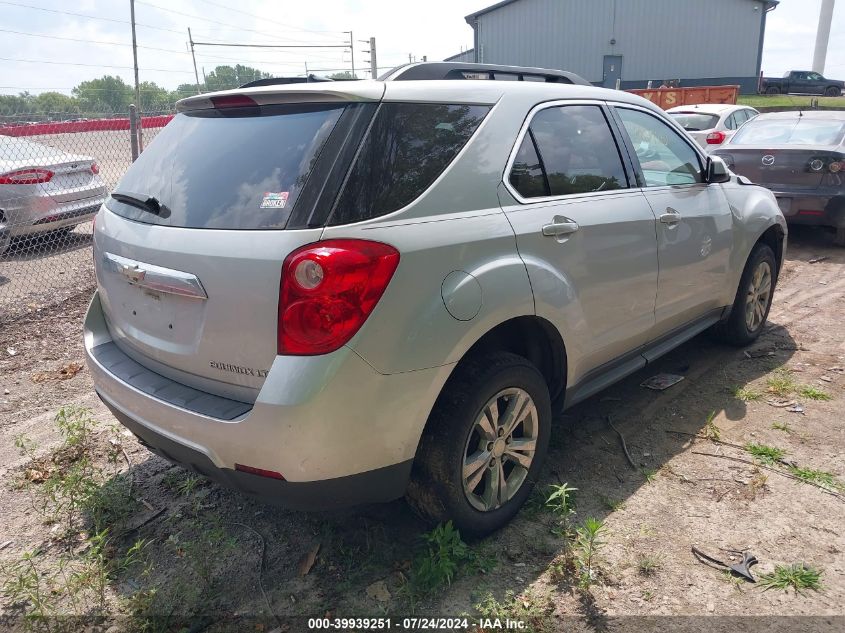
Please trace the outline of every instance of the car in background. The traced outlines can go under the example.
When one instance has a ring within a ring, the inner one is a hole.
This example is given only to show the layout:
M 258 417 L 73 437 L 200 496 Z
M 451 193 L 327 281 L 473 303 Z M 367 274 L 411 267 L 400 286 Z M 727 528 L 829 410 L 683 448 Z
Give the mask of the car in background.
M 666 111 L 705 151 L 710 151 L 728 141 L 733 135 L 745 122 L 758 116 L 759 112 L 752 107 L 728 104 L 698 104 L 677 106 Z
M 772 190 L 787 221 L 796 224 L 820 225 L 836 228 L 836 243 L 845 246 L 845 124 L 845 111 L 794 111 L 762 114 L 738 131 L 728 144 L 713 152 L 721 157 L 732 171 Z
M 821 95 L 832 97 L 840 96 L 845 86 L 844 81 L 825 78 L 818 72 L 802 70 L 798 71 L 794 70 L 786 72 L 783 78 L 772 78 L 762 77 L 760 85 L 760 92 L 767 94 L 798 94 Z
M 94 158 L 70 153 L 28 140 L 0 135 L 0 255 L 8 246 L 8 240 L 4 248 L 2 236 L 4 226 L 8 238 L 17 238 L 54 231 L 69 231 L 79 224 L 92 219 L 108 194 L 107 188 L 99 175 L 99 168 Z

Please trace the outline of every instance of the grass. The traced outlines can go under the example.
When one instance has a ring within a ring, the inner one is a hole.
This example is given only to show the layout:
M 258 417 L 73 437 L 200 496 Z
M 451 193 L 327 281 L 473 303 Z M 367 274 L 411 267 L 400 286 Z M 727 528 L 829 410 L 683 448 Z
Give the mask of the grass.
M 833 398 L 825 391 L 809 385 L 805 385 L 799 388 L 798 394 L 803 397 L 808 399 L 820 401 L 828 401 Z
M 761 393 L 749 387 L 736 386 L 731 389 L 732 396 L 738 400 L 745 402 L 749 402 L 759 400 L 763 397 Z
M 586 519 L 583 525 L 576 529 L 576 537 L 574 546 L 575 556 L 579 569 L 579 583 L 582 588 L 588 588 L 596 578 L 596 556 L 599 550 L 604 544 L 603 536 L 606 530 L 603 522 L 591 517 Z
M 841 97 L 817 97 L 790 95 L 741 95 L 738 99 L 738 104 L 745 105 L 757 108 L 776 107 L 809 107 L 811 99 L 817 98 L 821 108 L 840 107 L 845 107 L 845 98 Z
M 822 486 L 830 490 L 837 491 L 845 490 L 845 485 L 841 482 L 830 472 L 795 466 L 790 466 L 789 470 L 793 475 L 806 482 Z
M 550 633 L 556 630 L 555 622 L 552 615 L 554 606 L 549 598 L 543 599 L 528 591 L 517 596 L 512 590 L 507 590 L 502 601 L 497 600 L 489 591 L 480 602 L 475 605 L 475 609 L 481 620 L 508 620 L 523 623 L 521 630 L 530 633 Z M 483 628 L 488 631 L 492 628 L 505 628 L 492 626 Z
M 803 563 L 799 563 L 788 566 L 776 565 L 774 572 L 761 575 L 758 579 L 758 583 L 764 590 L 775 589 L 786 590 L 790 587 L 800 594 L 807 589 L 815 591 L 821 590 L 821 580 L 822 571 L 816 569 Z
M 784 367 L 773 372 L 766 380 L 767 391 L 772 394 L 781 397 L 787 396 L 796 391 L 797 385 L 792 376 L 792 372 Z
M 721 430 L 714 420 L 716 416 L 716 411 L 712 411 L 706 419 L 703 431 L 704 437 L 708 439 L 718 441 L 721 437 Z
M 792 429 L 788 423 L 782 422 L 775 422 L 770 426 L 774 430 L 779 430 L 787 433 L 791 433 Z
M 662 567 L 662 559 L 660 556 L 651 554 L 641 554 L 637 557 L 636 564 L 637 570 L 640 575 L 647 576 L 654 576 Z
M 625 509 L 625 504 L 623 501 L 619 500 L 600 494 L 597 496 L 602 503 L 604 507 L 613 512 L 619 511 Z
M 642 469 L 641 472 L 645 479 L 647 483 L 652 483 L 657 479 L 658 469 Z
M 772 465 L 777 462 L 781 461 L 786 454 L 786 450 L 776 447 L 754 443 L 747 443 L 744 448 L 752 456 L 760 463 L 768 465 Z

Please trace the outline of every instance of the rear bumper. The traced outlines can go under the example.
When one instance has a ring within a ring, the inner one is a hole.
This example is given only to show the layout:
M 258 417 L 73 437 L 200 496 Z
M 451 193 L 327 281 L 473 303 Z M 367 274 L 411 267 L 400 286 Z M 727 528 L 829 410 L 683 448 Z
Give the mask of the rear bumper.
M 99 294 L 95 294 L 86 316 L 84 330 L 86 357 L 97 393 L 117 418 L 155 452 L 248 494 L 286 506 L 305 509 L 327 508 L 393 500 L 404 494 L 417 445 L 426 420 L 450 368 L 443 367 L 387 376 L 377 373 L 348 347 L 319 357 L 277 357 L 255 402 L 243 403 L 200 392 L 147 370 L 124 353 L 113 342 L 101 308 Z M 236 471 L 235 463 L 282 473 L 284 481 Z M 104 357 L 96 348 L 107 347 L 110 357 Z
M 12 238 L 19 237 L 50 231 L 69 226 L 74 226 L 92 219 L 107 198 L 106 191 L 104 187 L 93 196 L 66 202 L 57 202 L 47 196 L 36 198 L 23 199 L 20 207 L 5 209 Z
M 788 223 L 795 224 L 845 227 L 845 192 L 841 192 L 818 195 L 814 195 L 807 191 L 786 191 L 773 189 L 774 194 Z

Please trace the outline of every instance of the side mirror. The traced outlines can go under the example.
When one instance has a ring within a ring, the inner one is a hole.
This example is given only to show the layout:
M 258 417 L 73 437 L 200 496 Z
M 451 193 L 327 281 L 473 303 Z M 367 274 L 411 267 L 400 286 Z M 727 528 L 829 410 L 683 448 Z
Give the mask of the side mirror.
M 706 181 L 709 183 L 722 183 L 729 182 L 731 178 L 730 173 L 724 161 L 719 156 L 708 156 L 706 170 Z

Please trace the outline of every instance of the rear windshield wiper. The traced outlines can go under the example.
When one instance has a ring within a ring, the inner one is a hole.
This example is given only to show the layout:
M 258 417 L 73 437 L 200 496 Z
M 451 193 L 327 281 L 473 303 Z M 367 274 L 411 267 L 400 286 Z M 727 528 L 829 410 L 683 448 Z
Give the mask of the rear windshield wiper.
M 116 191 L 111 193 L 111 197 L 117 201 L 149 212 L 160 217 L 165 218 L 170 215 L 170 210 L 155 197 L 148 195 L 129 192 L 118 192 Z

